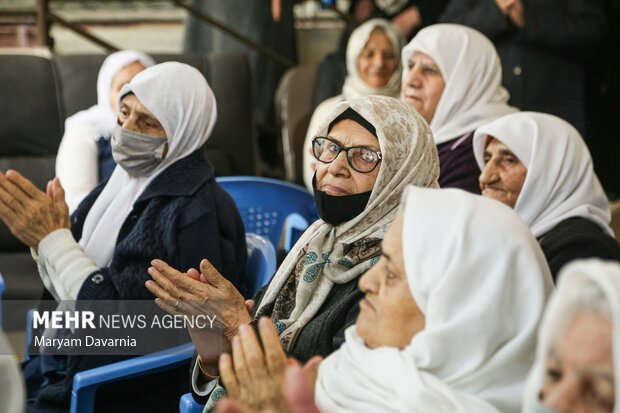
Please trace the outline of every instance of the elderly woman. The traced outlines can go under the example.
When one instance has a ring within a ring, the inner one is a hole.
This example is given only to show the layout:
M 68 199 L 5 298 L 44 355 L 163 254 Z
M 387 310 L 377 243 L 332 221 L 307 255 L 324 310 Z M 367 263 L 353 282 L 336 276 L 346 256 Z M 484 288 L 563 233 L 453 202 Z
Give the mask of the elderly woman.
M 69 207 L 69 211 L 73 212 L 84 198 L 101 182 L 107 181 L 113 171 L 116 164 L 112 156 L 110 139 L 117 121 L 117 111 L 118 95 L 122 86 L 130 81 L 137 73 L 155 64 L 151 57 L 143 53 L 129 50 L 111 53 L 102 64 L 97 81 L 97 104 L 66 119 L 65 126 L 65 133 L 61 142 L 56 160 L 56 174 L 60 180 L 65 191 L 65 200 Z
M 421 117 L 405 104 L 393 98 L 377 96 L 368 96 L 340 103 L 320 128 L 313 144 L 318 163 L 315 179 L 315 197 L 320 217 L 303 235 L 288 255 L 267 287 L 257 295 L 253 315 L 248 311 L 240 294 L 204 261 L 201 265 L 202 276 L 209 284 L 194 280 L 199 276 L 193 271 L 183 274 L 156 260 L 150 272 L 153 278 L 146 286 L 159 297 L 158 302 L 171 312 L 192 312 L 192 303 L 201 302 L 220 304 L 225 313 L 220 316 L 223 327 L 222 346 L 228 352 L 240 325 L 248 324 L 262 315 L 276 322 L 279 338 L 285 351 L 293 357 L 304 362 L 316 355 L 327 356 L 344 343 L 344 329 L 353 324 L 359 310 L 358 304 L 362 294 L 357 288 L 358 277 L 379 260 L 381 241 L 397 210 L 403 188 L 410 184 L 425 187 L 436 187 L 439 165 L 430 130 Z M 213 343 L 209 341 L 210 331 L 190 331 L 200 356 L 192 372 L 194 392 L 202 396 L 211 395 L 212 402 L 222 397 L 223 389 L 213 390 L 213 379 L 219 375 L 218 362 L 219 354 L 213 355 Z
M 471 152 L 473 133 L 476 128 L 497 118 L 517 110 L 507 105 L 509 94 L 502 86 L 501 64 L 493 44 L 479 32 L 461 25 L 439 24 L 422 29 L 402 51 L 403 72 L 401 98 L 419 112 L 430 125 L 437 145 L 441 170 L 439 183 L 442 188 L 454 187 L 480 194 L 477 180 L 480 170 Z
M 48 183 L 47 194 L 41 192 L 14 170 L 0 175 L 0 217 L 17 237 L 31 247 L 42 279 L 49 293 L 57 300 L 152 300 L 152 296 L 144 286 L 150 261 L 156 257 L 162 257 L 179 267 L 196 266 L 205 256 L 236 285 L 239 281 L 245 265 L 246 251 L 242 221 L 232 200 L 216 183 L 211 165 L 203 158 L 201 150 L 216 122 L 216 105 L 214 95 L 202 74 L 190 66 L 178 63 L 164 63 L 144 70 L 120 90 L 118 121 L 112 137 L 112 151 L 118 165 L 106 184 L 98 186 L 81 204 L 70 220 L 58 178 Z M 66 363 L 54 363 L 42 356 L 33 358 L 25 367 L 30 400 L 37 406 L 67 406 L 73 374 L 85 368 L 116 360 L 114 356 L 102 359 L 79 356 L 65 357 Z M 157 392 L 151 386 L 143 406 L 147 410 L 167 405 L 162 400 L 174 406 L 175 392 Z M 123 402 L 121 397 L 103 402 Z M 143 393 L 135 391 L 130 397 L 134 398 Z
M 606 196 L 594 170 L 589 152 L 582 138 L 576 129 L 567 122 L 555 116 L 532 112 L 524 112 L 506 116 L 476 130 L 473 145 L 473 153 L 482 170 L 479 180 L 483 195 L 496 199 L 515 209 L 539 241 L 555 279 L 563 266 L 574 259 L 595 257 L 620 261 L 620 248 L 609 225 L 610 213 Z
M 365 294 L 356 324 L 345 332 L 346 342 L 320 365 L 316 382 L 316 402 L 320 412 L 460 412 L 517 413 L 521 411 L 523 383 L 533 361 L 537 330 L 548 296 L 553 288 L 550 274 L 541 251 L 528 229 L 509 208 L 463 191 L 411 188 L 405 196 L 404 213 L 399 214 L 382 242 L 382 257 L 379 263 L 361 277 L 358 288 Z M 222 357 L 223 380 L 236 403 L 262 407 L 248 402 L 258 399 L 256 391 L 266 391 L 262 382 L 280 383 L 286 360 L 269 346 L 272 335 L 266 326 L 261 325 L 261 335 L 268 361 L 265 368 L 252 362 L 261 350 L 251 330 L 245 329 L 233 347 L 232 357 Z M 282 401 L 272 396 L 272 406 L 282 407 Z M 270 393 L 278 393 L 278 385 Z
M 551 300 L 540 328 L 536 360 L 527 383 L 524 404 L 524 413 L 545 412 L 569 413 L 573 412 L 590 413 L 610 413 L 620 411 L 616 396 L 620 391 L 616 372 L 620 372 L 620 338 L 618 334 L 620 326 L 620 264 L 594 259 L 573 262 L 564 269 L 556 292 Z
M 400 80 L 402 67 L 399 59 L 404 40 L 398 29 L 385 19 L 371 19 L 358 27 L 352 33 L 347 46 L 347 76 L 344 83 L 341 94 L 330 98 L 322 102 L 315 110 L 309 124 L 304 146 L 304 155 L 303 176 L 305 185 L 309 190 L 313 191 L 312 181 L 317 164 L 312 149 L 312 141 L 321 122 L 327 117 L 337 104 L 345 100 L 370 95 L 378 95 L 389 96 L 397 98 L 400 92 Z

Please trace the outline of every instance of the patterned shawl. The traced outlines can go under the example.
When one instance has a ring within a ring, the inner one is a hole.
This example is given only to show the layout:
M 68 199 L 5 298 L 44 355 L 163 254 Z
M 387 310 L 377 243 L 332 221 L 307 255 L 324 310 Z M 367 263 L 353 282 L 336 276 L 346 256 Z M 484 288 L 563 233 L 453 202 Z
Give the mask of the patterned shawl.
M 344 284 L 358 277 L 366 271 L 377 261 L 380 254 L 380 242 L 394 218 L 403 189 L 410 184 L 423 187 L 436 187 L 439 170 L 438 157 L 430 129 L 424 120 L 406 104 L 396 99 L 382 96 L 367 96 L 340 103 L 319 129 L 319 135 L 326 136 L 328 124 L 349 107 L 356 111 L 376 128 L 379 144 L 383 157 L 377 179 L 365 210 L 355 218 L 336 226 L 318 220 L 307 230 L 288 255 L 272 280 L 259 305 L 256 316 L 270 315 L 275 322 L 285 349 L 290 351 L 298 333 L 315 315 L 326 299 L 334 284 Z
M 269 316 L 275 321 L 284 349 L 290 351 L 299 332 L 313 318 L 325 301 L 334 284 L 343 284 L 361 275 L 377 262 L 380 254 L 380 242 L 395 217 L 403 190 L 408 185 L 427 187 L 438 187 L 439 161 L 433 137 L 429 127 L 420 115 L 406 104 L 394 98 L 382 96 L 365 96 L 340 103 L 324 121 L 317 134 L 326 136 L 329 124 L 350 106 L 375 127 L 383 157 L 380 166 L 380 170 L 365 210 L 352 220 L 333 226 L 319 220 L 310 226 L 291 250 L 271 281 L 258 306 L 255 317 Z M 227 394 L 225 390 L 218 385 L 211 393 L 204 412 L 214 411 L 216 402 Z

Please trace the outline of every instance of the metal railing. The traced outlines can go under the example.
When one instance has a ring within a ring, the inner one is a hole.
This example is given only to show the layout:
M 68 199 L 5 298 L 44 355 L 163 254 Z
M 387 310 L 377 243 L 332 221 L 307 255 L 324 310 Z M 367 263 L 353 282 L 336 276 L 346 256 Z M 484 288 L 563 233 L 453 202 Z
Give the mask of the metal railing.
M 41 46 L 47 47 L 52 51 L 54 47 L 54 40 L 50 35 L 51 24 L 58 24 L 84 38 L 111 52 L 119 50 L 120 48 L 102 39 L 80 25 L 67 20 L 51 10 L 49 6 L 52 0 L 36 0 L 35 10 L 3 11 L 2 15 L 30 19 L 34 17 L 37 35 L 37 43 Z M 256 51 L 263 56 L 288 68 L 295 65 L 294 61 L 272 49 L 255 41 L 229 26 L 182 0 L 169 0 L 172 4 L 185 10 L 193 16 L 231 37 L 248 47 Z M 338 17 L 348 21 L 351 17 L 331 5 L 327 6 L 334 11 Z

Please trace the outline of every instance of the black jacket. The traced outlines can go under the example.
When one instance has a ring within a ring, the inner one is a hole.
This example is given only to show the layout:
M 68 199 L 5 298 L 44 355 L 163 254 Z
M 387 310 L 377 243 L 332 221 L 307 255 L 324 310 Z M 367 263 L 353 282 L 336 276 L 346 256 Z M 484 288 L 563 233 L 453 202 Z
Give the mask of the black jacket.
M 620 262 L 620 246 L 617 241 L 606 233 L 595 223 L 585 218 L 577 217 L 565 220 L 537 239 L 549 264 L 554 282 L 557 281 L 558 274 L 564 265 L 574 260 L 588 258 L 598 258 Z
M 246 255 L 245 235 L 241 219 L 234 203 L 215 181 L 212 167 L 204 158 L 200 150 L 174 163 L 154 180 L 142 193 L 120 230 L 111 265 L 91 274 L 82 285 L 77 300 L 153 300 L 154 296 L 143 285 L 150 277 L 147 272 L 151 259 L 161 258 L 173 267 L 184 271 L 191 267 L 197 268 L 202 258 L 208 258 L 220 272 L 227 275 L 232 283 L 239 286 L 245 269 Z M 141 378 L 107 385 L 97 400 L 98 406 L 109 406 L 109 411 L 172 411 L 177 407 L 180 395 L 189 390 L 185 379 L 187 365 L 170 372 L 165 372 L 156 377 Z M 24 366 L 30 402 L 40 408 L 67 407 L 70 399 L 73 376 L 78 372 L 128 358 L 124 356 L 65 356 L 58 361 L 59 371 L 50 372 L 41 366 L 41 357 L 35 357 Z M 106 184 L 102 183 L 82 202 L 72 217 L 72 231 L 75 239 L 80 240 L 85 218 Z M 44 369 L 47 382 L 41 382 Z
M 606 32 L 606 19 L 604 9 L 604 0 L 522 0 L 525 12 L 525 25 L 521 30 L 513 25 L 509 18 L 503 15 L 494 0 L 451 0 L 440 19 L 443 23 L 459 23 L 476 29 L 491 39 L 496 47 L 502 62 L 503 83 L 511 95 L 510 104 L 524 110 L 545 112 L 560 116 L 574 125 L 583 135 L 585 129 L 584 62 L 604 40 Z

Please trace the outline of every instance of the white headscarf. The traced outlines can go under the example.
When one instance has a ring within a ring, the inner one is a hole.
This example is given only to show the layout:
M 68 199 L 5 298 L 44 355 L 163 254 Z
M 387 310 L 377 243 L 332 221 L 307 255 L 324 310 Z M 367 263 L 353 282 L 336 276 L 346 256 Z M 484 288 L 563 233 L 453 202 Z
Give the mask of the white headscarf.
M 97 82 L 97 97 L 98 103 L 90 108 L 79 112 L 66 119 L 65 124 L 65 130 L 69 129 L 79 124 L 88 124 L 96 133 L 90 138 L 97 139 L 110 136 L 114 127 L 117 118 L 116 113 L 110 102 L 110 93 L 113 80 L 120 71 L 125 67 L 135 62 L 139 62 L 146 68 L 154 65 L 155 63 L 151 57 L 144 53 L 131 50 L 123 50 L 109 55 L 104 61 L 99 72 Z
M 176 62 L 168 62 L 153 66 L 136 75 L 130 83 L 123 86 L 119 95 L 119 100 L 131 91 L 143 105 L 159 120 L 166 134 L 168 145 L 167 156 L 149 177 L 132 178 L 120 166 L 116 167 L 108 182 L 87 215 L 80 243 L 87 255 L 93 259 L 98 266 L 105 267 L 111 262 L 120 228 L 131 211 L 133 204 L 152 181 L 167 168 L 175 162 L 189 155 L 204 145 L 213 130 L 217 117 L 215 96 L 201 73 L 196 69 L 188 65 Z
M 380 95 L 398 98 L 400 94 L 401 79 L 402 73 L 402 64 L 400 61 L 400 53 L 404 43 L 404 39 L 396 27 L 387 20 L 378 18 L 369 20 L 361 25 L 353 31 L 349 39 L 346 52 L 347 75 L 344 82 L 342 93 L 345 99 L 350 99 L 368 95 Z M 391 43 L 395 58 L 399 61 L 396 69 L 385 86 L 377 88 L 369 86 L 361 78 L 358 69 L 358 63 L 360 56 L 368 41 L 371 34 L 376 29 L 381 29 Z
M 421 30 L 402 51 L 402 61 L 405 68 L 415 52 L 421 52 L 432 58 L 442 75 L 445 86 L 430 124 L 437 145 L 457 138 L 467 133 L 473 132 L 476 128 L 497 118 L 517 111 L 517 109 L 507 105 L 510 95 L 502 85 L 502 70 L 499 57 L 491 41 L 478 31 L 461 25 L 451 24 L 436 24 Z M 407 71 L 403 70 L 403 83 L 407 75 Z
M 304 277 L 300 278 L 296 291 L 295 307 L 288 320 L 281 321 L 287 328 L 281 332 L 280 338 L 286 346 L 298 332 L 319 310 L 334 284 L 344 284 L 357 277 L 373 265 L 372 257 L 363 257 L 358 264 L 340 260 L 346 245 L 367 238 L 381 239 L 395 216 L 403 189 L 410 184 L 425 187 L 438 187 L 439 163 L 436 149 L 429 128 L 420 115 L 404 103 L 396 99 L 382 96 L 368 96 L 340 103 L 329 117 L 324 120 L 319 133 L 326 137 L 329 124 L 338 116 L 350 107 L 375 127 L 379 144 L 383 157 L 378 174 L 367 205 L 363 212 L 354 218 L 337 226 L 333 226 L 320 220 L 311 225 L 291 250 L 273 278 L 260 303 L 256 314 L 260 314 L 263 307 L 274 302 L 290 276 L 294 272 L 302 253 L 307 252 L 303 269 Z
M 600 182 L 594 171 L 590 154 L 585 143 L 577 130 L 567 122 L 555 116 L 533 112 L 523 112 L 509 115 L 481 127 L 476 131 L 473 142 L 474 155 L 480 168 L 485 168 L 483 155 L 487 137 L 492 136 L 506 145 L 519 159 L 527 169 L 526 177 L 514 209 L 528 225 L 536 237 L 543 235 L 561 222 L 572 217 L 583 217 L 594 222 L 613 237 L 613 232 L 609 225 L 611 219 L 607 198 Z
M 595 293 L 597 302 L 588 302 L 595 298 L 591 294 L 592 287 L 601 292 L 611 311 L 612 335 L 613 362 L 615 375 L 615 390 L 616 400 L 620 394 L 620 264 L 613 262 L 607 262 L 596 259 L 575 261 L 564 268 L 560 274 L 557 290 L 550 300 L 540 328 L 536 354 L 536 360 L 527 381 L 524 397 L 524 413 L 533 413 L 538 400 L 538 395 L 545 380 L 546 364 L 549 353 L 565 335 L 567 329 L 578 313 L 602 306 L 598 302 L 600 295 Z M 620 403 L 616 401 L 613 413 L 620 413 Z
M 321 412 L 403 412 L 520 413 L 524 380 L 533 361 L 537 328 L 542 317 L 547 298 L 553 287 L 550 273 L 542 251 L 529 230 L 512 210 L 503 204 L 456 189 L 430 189 L 410 187 L 404 196 L 403 253 L 408 284 L 414 299 L 425 316 L 425 326 L 403 350 L 390 347 L 369 349 L 357 334 L 355 325 L 347 330 L 345 344 L 321 364 L 317 381 L 316 400 Z

